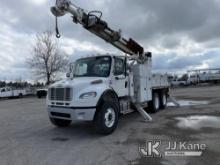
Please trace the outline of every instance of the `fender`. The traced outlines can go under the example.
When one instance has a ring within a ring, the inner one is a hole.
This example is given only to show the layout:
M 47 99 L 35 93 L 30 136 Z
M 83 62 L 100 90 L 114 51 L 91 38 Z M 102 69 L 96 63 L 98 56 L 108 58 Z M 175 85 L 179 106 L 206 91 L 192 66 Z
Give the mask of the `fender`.
M 119 98 L 116 92 L 112 89 L 109 89 L 105 90 L 99 99 L 98 103 L 97 104 L 98 107 L 100 105 L 102 101 L 112 100 L 116 101 L 115 100 L 119 101 Z
M 104 101 L 110 101 L 108 100 L 112 101 L 116 101 L 116 104 L 118 108 L 119 112 L 120 112 L 119 98 L 115 91 L 112 89 L 108 89 L 104 91 L 99 99 L 99 101 L 98 101 L 96 106 L 97 108 L 95 115 L 96 117 L 96 115 L 100 109 L 99 107 L 101 107 L 103 105 Z M 95 120 L 95 117 L 94 118 Z

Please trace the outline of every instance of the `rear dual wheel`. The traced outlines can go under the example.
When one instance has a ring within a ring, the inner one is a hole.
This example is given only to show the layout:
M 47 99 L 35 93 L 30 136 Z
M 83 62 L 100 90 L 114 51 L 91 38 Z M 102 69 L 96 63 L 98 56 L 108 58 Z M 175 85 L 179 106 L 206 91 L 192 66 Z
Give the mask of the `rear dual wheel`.
M 152 101 L 152 105 L 151 108 L 154 113 L 158 112 L 160 108 L 160 98 L 158 92 L 154 92 L 153 95 Z
M 162 91 L 157 91 L 159 92 L 153 92 L 152 101 L 150 103 L 151 111 L 154 113 L 158 112 L 160 109 L 165 109 L 167 105 L 167 93 Z
M 167 106 L 167 93 L 162 91 L 160 94 L 160 107 L 161 109 L 165 109 Z

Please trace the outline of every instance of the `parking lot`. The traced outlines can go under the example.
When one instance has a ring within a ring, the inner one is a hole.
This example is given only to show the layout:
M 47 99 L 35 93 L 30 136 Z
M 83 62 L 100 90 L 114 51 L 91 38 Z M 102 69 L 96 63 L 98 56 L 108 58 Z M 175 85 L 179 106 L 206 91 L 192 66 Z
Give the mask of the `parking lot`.
M 178 108 L 172 106 L 155 114 L 151 114 L 153 121 L 145 123 L 142 117 L 136 112 L 120 118 L 118 127 L 114 133 L 108 136 L 103 136 L 96 134 L 91 123 L 73 123 L 69 128 L 56 128 L 50 122 L 47 116 L 45 99 L 29 98 L 0 100 L 0 164 L 4 165 L 45 164 L 75 165 L 88 164 L 110 164 L 121 164 L 152 164 L 157 165 L 161 164 L 165 165 L 176 164 L 183 165 L 210 164 L 214 165 L 220 164 L 220 126 L 219 122 L 220 118 L 220 86 L 213 86 L 209 87 L 191 87 L 176 89 L 172 89 L 172 95 L 179 100 L 189 100 L 190 104 L 182 106 Z M 207 145 L 201 156 L 164 156 L 157 158 L 147 158 L 140 155 L 138 148 L 142 146 L 146 146 L 146 141 L 159 140 L 163 142 L 169 141 L 174 142 L 176 141 L 181 142 L 205 144 Z M 193 105 L 191 105 L 191 101 L 203 101 Z M 187 118 L 192 124 L 187 125 Z M 190 117 L 194 117 L 191 122 Z M 209 119 L 210 115 L 213 118 Z

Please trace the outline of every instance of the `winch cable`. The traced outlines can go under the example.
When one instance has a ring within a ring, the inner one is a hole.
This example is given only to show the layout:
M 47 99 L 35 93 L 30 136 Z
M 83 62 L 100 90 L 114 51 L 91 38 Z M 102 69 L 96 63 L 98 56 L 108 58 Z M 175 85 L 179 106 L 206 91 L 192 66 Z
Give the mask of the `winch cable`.
M 59 18 L 55 17 L 55 25 L 56 37 L 58 38 L 62 37 L 61 36 L 59 32 L 58 23 L 58 19 Z

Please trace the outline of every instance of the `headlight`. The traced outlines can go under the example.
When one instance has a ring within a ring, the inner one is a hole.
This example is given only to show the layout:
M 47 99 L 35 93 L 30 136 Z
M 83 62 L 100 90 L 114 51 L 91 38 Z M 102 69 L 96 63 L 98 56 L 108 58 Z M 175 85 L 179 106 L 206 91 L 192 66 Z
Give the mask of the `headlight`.
M 89 92 L 81 94 L 79 98 L 82 99 L 86 99 L 94 97 L 96 97 L 97 93 L 95 92 Z

